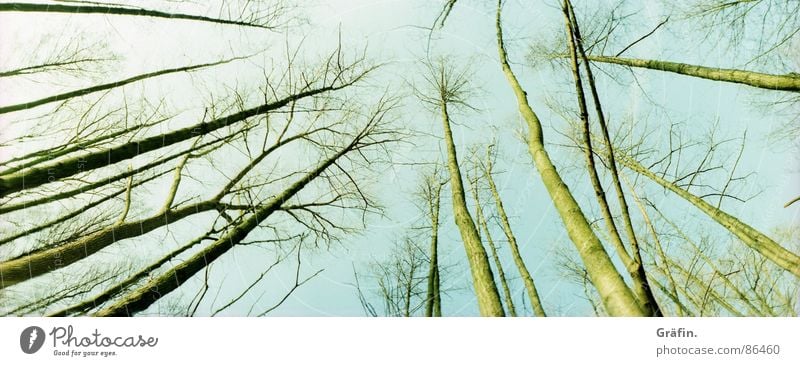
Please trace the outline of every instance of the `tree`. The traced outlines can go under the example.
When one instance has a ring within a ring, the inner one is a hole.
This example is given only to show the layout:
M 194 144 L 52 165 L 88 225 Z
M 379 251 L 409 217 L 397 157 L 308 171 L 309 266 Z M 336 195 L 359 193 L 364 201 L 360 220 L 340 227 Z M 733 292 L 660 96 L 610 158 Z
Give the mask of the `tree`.
M 782 75 L 769 74 L 737 69 L 728 69 L 657 60 L 651 60 L 604 56 L 588 56 L 589 60 L 599 62 L 668 72 L 711 80 L 742 84 L 763 89 L 793 92 L 800 92 L 800 76 L 793 73 Z
M 282 5 L 268 7 L 264 9 L 251 9 L 249 14 L 245 11 L 236 19 L 217 18 L 180 13 L 173 13 L 150 9 L 101 3 L 93 4 L 89 3 L 77 5 L 57 4 L 15 3 L 1 3 L 0 12 L 22 12 L 45 13 L 86 14 L 109 14 L 127 16 L 134 16 L 207 22 L 220 24 L 271 29 L 280 25 L 273 23 L 277 16 L 282 15 L 283 11 Z
M 383 304 L 383 311 L 382 316 L 405 317 L 413 316 L 422 308 L 427 307 L 431 303 L 423 286 L 430 278 L 422 275 L 425 264 L 425 259 L 422 249 L 414 245 L 411 239 L 407 237 L 402 242 L 398 244 L 387 260 L 373 262 L 370 276 L 376 283 L 376 294 Z M 362 298 L 362 304 L 367 312 L 374 316 L 378 316 L 373 307 L 366 299 Z M 363 298 L 361 287 L 357 284 L 357 289 Z M 356 273 L 356 281 L 358 284 L 358 277 Z
M 503 40 L 501 18 L 502 0 L 497 5 L 496 27 L 499 57 L 501 66 L 507 80 L 517 99 L 520 113 L 527 124 L 528 130 L 527 142 L 529 146 L 529 151 L 545 185 L 558 211 L 570 237 L 579 252 L 593 284 L 597 289 L 603 301 L 603 305 L 610 315 L 619 316 L 631 316 L 644 315 L 635 297 L 615 268 L 602 244 L 590 226 L 580 207 L 556 169 L 545 148 L 541 123 L 527 100 L 527 95 L 511 68 Z
M 373 316 L 395 316 L 406 317 L 420 315 L 427 317 L 442 317 L 442 297 L 448 290 L 445 280 L 448 266 L 440 262 L 441 244 L 439 238 L 442 224 L 441 217 L 447 212 L 441 210 L 441 194 L 447 183 L 447 179 L 440 163 L 434 163 L 431 168 L 425 168 L 420 175 L 420 181 L 413 195 L 415 205 L 420 214 L 417 220 L 413 220 L 410 227 L 404 229 L 392 248 L 391 252 L 384 258 L 370 260 L 369 272 L 360 275 L 354 268 L 355 286 L 359 300 L 366 315 Z M 379 313 L 372 301 L 371 297 L 377 297 L 384 309 Z M 359 278 L 369 279 L 370 289 L 366 294 Z M 421 244 L 430 239 L 430 248 L 427 253 Z
M 567 31 L 567 42 L 571 60 L 572 71 L 575 82 L 576 93 L 583 129 L 584 153 L 591 182 L 609 232 L 618 254 L 628 270 L 629 274 L 633 280 L 634 292 L 647 315 L 660 316 L 661 312 L 649 285 L 642 261 L 638 243 L 629 213 L 626 199 L 620 181 L 613 153 L 609 132 L 595 83 L 593 74 L 584 50 L 579 27 L 570 0 L 565 0 L 562 8 L 564 15 Z M 615 222 L 595 165 L 588 111 L 578 59 L 579 53 L 585 70 L 596 112 L 596 117 L 600 126 L 607 152 L 606 157 L 621 211 L 632 254 L 628 253 Z
M 493 168 L 495 157 L 494 145 L 490 145 L 487 149 L 486 159 L 485 163 L 479 163 L 480 167 L 488 185 L 495 203 L 496 210 L 510 249 L 514 261 L 525 286 L 527 294 L 536 316 L 547 316 L 542 304 L 534 281 L 523 259 L 515 236 L 512 230 L 511 225 L 502 200 L 493 176 Z
M 80 97 L 90 94 L 119 87 L 146 79 L 168 74 L 182 72 L 188 72 L 199 69 L 221 65 L 236 60 L 240 60 L 244 58 L 233 58 L 225 60 L 209 63 L 161 70 L 135 76 L 125 79 L 113 82 L 80 89 L 27 102 L 14 105 L 0 107 L 0 114 L 8 113 L 37 107 L 43 105 Z M 15 171 L 13 168 L 5 173 L 9 173 Z
M 637 173 L 641 174 L 684 199 L 702 211 L 710 218 L 718 223 L 735 235 L 745 244 L 782 268 L 800 277 L 800 256 L 784 248 L 779 244 L 764 234 L 737 219 L 737 218 L 710 204 L 705 201 L 650 171 L 634 160 L 628 158 L 621 161 L 624 165 Z
M 478 185 L 479 177 L 471 178 L 468 177 L 475 206 L 475 213 L 477 224 L 482 231 L 488 245 L 498 278 L 500 284 L 503 292 L 507 312 L 509 316 L 516 317 L 517 313 L 513 301 L 513 299 L 506 275 L 499 257 L 497 247 L 491 235 L 486 218 L 484 215 L 482 207 L 484 204 L 481 199 Z
M 387 132 L 381 130 L 382 119 L 386 111 L 382 105 L 368 120 L 362 129 L 358 131 L 352 141 L 322 162 L 269 201 L 258 204 L 250 215 L 243 215 L 239 217 L 240 222 L 225 235 L 221 237 L 200 252 L 156 278 L 150 281 L 140 288 L 127 295 L 107 308 L 96 313 L 97 316 L 111 316 L 130 315 L 145 309 L 165 295 L 179 287 L 182 283 L 196 274 L 237 244 L 241 242 L 266 219 L 279 210 L 285 210 L 290 211 L 295 209 L 306 210 L 320 204 L 315 202 L 296 205 L 286 205 L 291 199 L 310 183 L 319 177 L 323 172 L 336 164 L 339 159 L 350 153 L 356 152 L 377 143 L 383 143 L 381 135 Z
M 428 63 L 425 77 L 427 85 L 431 90 L 431 94 L 418 93 L 421 100 L 425 103 L 439 109 L 442 121 L 447 159 L 447 165 L 452 196 L 452 202 L 454 219 L 461 235 L 469 263 L 478 304 L 481 315 L 486 316 L 503 316 L 504 312 L 487 254 L 482 244 L 477 227 L 468 209 L 465 197 L 465 192 L 455 144 L 451 128 L 451 117 L 449 111 L 450 106 L 468 106 L 466 98 L 468 90 L 468 79 L 466 71 L 458 71 L 441 59 L 436 64 Z
M 427 286 L 426 297 L 425 316 L 430 317 L 439 317 L 442 315 L 441 310 L 441 284 L 439 259 L 439 224 L 441 193 L 446 181 L 441 178 L 442 173 L 437 167 L 433 173 L 424 177 L 421 187 L 421 196 L 423 201 L 427 203 L 428 215 L 430 219 L 431 239 L 429 258 L 429 269 L 427 277 Z
M 262 115 L 289 105 L 294 101 L 324 93 L 338 90 L 352 85 L 366 75 L 368 71 L 359 72 L 351 80 L 343 80 L 344 74 L 353 70 L 354 64 L 340 69 L 332 79 L 332 84 L 325 85 L 312 89 L 310 84 L 303 88 L 297 93 L 274 102 L 261 105 L 207 122 L 202 122 L 198 124 L 163 134 L 130 142 L 104 150 L 52 163 L 22 169 L 0 176 L 0 198 L 25 189 L 31 189 L 50 182 L 70 177 L 83 171 L 96 169 L 127 160 L 139 155 L 210 133 L 256 116 Z

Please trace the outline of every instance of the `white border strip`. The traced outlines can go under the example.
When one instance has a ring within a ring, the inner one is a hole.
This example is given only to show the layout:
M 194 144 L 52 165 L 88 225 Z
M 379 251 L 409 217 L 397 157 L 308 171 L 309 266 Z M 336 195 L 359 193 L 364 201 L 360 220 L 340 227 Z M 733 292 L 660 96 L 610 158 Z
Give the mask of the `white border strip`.
M 268 365 L 501 365 L 505 364 L 552 365 L 600 364 L 605 365 L 800 365 L 800 318 L 677 318 L 655 319 L 611 318 L 526 318 L 504 319 L 470 318 L 412 319 L 372 318 L 170 318 L 99 319 L 89 318 L 1 318 L 0 323 L 0 358 L 4 365 L 195 365 L 224 365 L 239 361 Z M 23 353 L 20 334 L 30 326 L 40 327 L 47 335 L 40 349 L 32 354 Z M 678 354 L 657 356 L 659 346 L 673 352 L 724 347 L 750 353 L 735 355 L 700 355 Z M 115 346 L 99 347 L 95 343 L 125 344 L 127 337 L 135 337 L 128 342 L 138 343 L 140 334 L 144 343 L 151 337 L 157 338 L 156 346 L 119 347 Z M 694 337 L 658 337 L 658 328 L 675 329 L 677 335 L 694 335 Z M 63 345 L 69 325 L 73 327 L 73 338 L 68 345 Z M 93 344 L 87 347 L 76 346 L 81 342 Z M 103 356 L 102 352 L 114 352 L 113 356 Z

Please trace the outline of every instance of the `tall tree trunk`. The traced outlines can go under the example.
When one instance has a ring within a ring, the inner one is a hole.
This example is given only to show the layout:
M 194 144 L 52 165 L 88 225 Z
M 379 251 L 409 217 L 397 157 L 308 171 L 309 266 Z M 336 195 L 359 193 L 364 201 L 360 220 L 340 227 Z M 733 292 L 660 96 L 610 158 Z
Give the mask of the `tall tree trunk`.
M 497 250 L 497 248 L 491 236 L 487 222 L 482 210 L 480 198 L 477 185 L 477 178 L 473 181 L 471 181 L 471 189 L 476 209 L 476 218 L 485 235 L 486 242 L 490 249 L 491 256 L 497 270 L 499 281 L 501 285 L 505 299 L 506 306 L 509 316 L 516 317 L 517 315 L 509 285 L 501 262 Z
M 611 146 L 610 137 L 592 72 L 583 49 L 579 27 L 569 0 L 564 0 L 563 9 L 567 34 L 572 69 L 583 128 L 585 149 L 584 150 L 587 167 L 595 194 L 612 240 L 620 257 L 633 281 L 633 290 L 642 308 L 648 316 L 661 316 L 661 312 L 650 288 L 641 258 L 637 240 L 617 171 L 611 148 L 607 148 L 607 158 L 626 230 L 631 248 L 632 255 L 629 254 L 623 242 L 607 200 L 605 191 L 599 178 L 594 159 L 594 151 L 592 147 L 591 134 L 587 105 L 579 66 L 578 53 L 582 56 L 594 103 L 597 118 L 603 134 L 605 146 Z
M 634 171 L 645 176 L 654 182 L 678 195 L 699 209 L 739 238 L 745 244 L 782 268 L 800 278 L 800 256 L 784 248 L 779 244 L 764 234 L 744 223 L 700 198 L 655 174 L 637 162 L 629 158 L 620 159 L 622 164 Z
M 246 130 L 237 131 L 232 134 L 198 145 L 193 148 L 188 148 L 151 161 L 132 170 L 128 170 L 121 173 L 79 186 L 75 188 L 47 196 L 42 197 L 17 203 L 4 205 L 0 206 L 0 214 L 26 209 L 45 204 L 87 193 L 115 182 L 119 182 L 132 176 L 160 166 L 180 157 L 206 147 L 213 149 L 220 146 L 216 144 L 230 139 Z
M 484 172 L 495 203 L 501 224 L 512 254 L 512 257 L 519 272 L 524 284 L 535 315 L 542 317 L 547 316 L 541 301 L 534 281 L 521 255 L 516 238 L 511 228 L 510 222 L 493 178 L 493 165 L 490 153 L 487 150 L 487 161 Z
M 593 231 L 577 202 L 557 171 L 545 148 L 541 123 L 528 102 L 527 95 L 510 67 L 503 42 L 501 21 L 502 0 L 498 0 L 496 25 L 499 57 L 502 69 L 517 99 L 520 112 L 528 127 L 528 141 L 529 151 L 554 204 L 560 215 L 569 235 L 580 255 L 593 284 L 600 295 L 605 309 L 611 316 L 643 316 L 644 314 L 632 292 L 627 286 L 608 255 L 599 239 Z
M 155 262 L 120 282 L 98 294 L 84 301 L 48 315 L 50 317 L 57 317 L 68 316 L 76 314 L 84 313 L 108 301 L 122 293 L 131 286 L 146 278 L 152 272 L 156 270 L 166 263 L 176 258 L 182 253 L 205 240 L 210 239 L 207 234 L 197 238 L 186 244 L 172 251 Z
M 425 315 L 428 317 L 441 317 L 441 297 L 439 289 L 440 285 L 438 258 L 438 233 L 439 225 L 440 197 L 442 185 L 432 180 L 433 184 L 429 185 L 431 196 L 429 199 L 429 211 L 431 222 L 431 237 L 429 270 L 427 278 L 427 290 Z
M 447 156 L 447 164 L 450 176 L 453 204 L 454 220 L 460 232 L 470 267 L 479 310 L 482 316 L 504 316 L 502 302 L 496 286 L 488 257 L 482 243 L 474 222 L 467 208 L 464 189 L 451 129 L 446 100 L 442 99 L 440 104 Z
M 669 266 L 666 254 L 661 243 L 659 236 L 642 201 L 637 194 L 635 189 L 623 174 L 622 177 L 626 184 L 634 200 L 642 215 L 644 222 L 647 227 L 650 234 L 651 234 L 656 251 L 661 261 L 661 265 L 656 264 L 656 269 L 660 268 L 669 282 L 669 289 L 663 286 L 659 286 L 676 304 L 676 312 L 677 316 L 682 317 L 686 308 L 681 301 L 677 290 L 677 286 Z M 648 277 L 648 281 L 654 282 L 654 279 Z
M 207 201 L 196 205 L 192 205 L 162 213 L 145 219 L 116 224 L 80 239 L 57 247 L 33 252 L 11 260 L 0 263 L 0 288 L 5 288 L 34 278 L 47 273 L 60 269 L 84 259 L 116 242 L 129 238 L 141 236 L 156 229 L 199 213 L 214 210 L 217 206 L 217 202 Z
M 187 72 L 204 68 L 216 66 L 231 62 L 231 61 L 243 59 L 243 57 L 237 57 L 216 62 L 182 67 L 162 70 L 138 75 L 122 80 L 104 84 L 97 85 L 47 97 L 33 101 L 2 107 L 0 107 L 0 114 L 10 113 L 15 111 L 31 109 L 42 105 L 66 100 L 91 94 L 100 91 L 121 87 L 125 85 L 150 78 L 174 73 Z
M 252 22 L 248 22 L 215 18 L 179 13 L 172 13 L 141 8 L 116 6 L 90 5 L 37 4 L 35 3 L 4 3 L 0 5 L 0 12 L 21 12 L 44 13 L 88 14 L 137 16 L 186 20 L 208 22 L 222 24 L 271 29 L 272 27 L 266 24 L 260 24 Z
M 764 89 L 777 90 L 796 92 L 800 91 L 800 77 L 794 74 L 780 75 L 762 73 L 744 70 L 717 68 L 681 63 L 657 60 L 636 59 L 606 56 L 588 56 L 590 60 L 597 62 L 616 64 L 625 66 L 663 71 L 711 80 L 742 84 Z

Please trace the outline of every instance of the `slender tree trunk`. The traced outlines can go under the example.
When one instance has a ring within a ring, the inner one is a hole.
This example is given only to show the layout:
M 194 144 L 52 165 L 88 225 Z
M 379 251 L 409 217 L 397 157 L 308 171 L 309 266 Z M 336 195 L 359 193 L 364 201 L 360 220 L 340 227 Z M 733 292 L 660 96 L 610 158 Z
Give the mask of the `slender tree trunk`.
M 501 262 L 498 255 L 497 248 L 491 236 L 487 222 L 482 210 L 480 198 L 477 185 L 477 177 L 476 180 L 471 182 L 471 189 L 476 209 L 476 218 L 485 235 L 486 242 L 490 249 L 491 256 L 497 270 L 499 280 L 505 299 L 506 307 L 508 311 L 508 315 L 515 318 L 517 315 L 509 285 Z
M 686 308 L 681 302 L 678 293 L 676 284 L 668 263 L 666 253 L 664 252 L 662 244 L 648 213 L 642 201 L 637 194 L 635 189 L 630 183 L 624 175 L 622 177 L 631 193 L 634 200 L 642 215 L 644 222 L 648 229 L 652 237 L 656 251 L 661 261 L 662 272 L 663 272 L 669 283 L 670 287 L 668 292 L 666 287 L 661 286 L 663 292 L 664 290 L 677 305 L 676 310 L 677 316 L 682 317 Z M 648 281 L 655 281 L 648 276 Z M 657 264 L 656 268 L 660 267 Z
M 173 210 L 144 219 L 125 223 L 118 223 L 81 239 L 54 248 L 37 251 L 22 256 L 18 258 L 0 263 L 0 288 L 5 288 L 34 278 L 47 273 L 60 269 L 84 259 L 116 242 L 126 239 L 143 235 L 161 227 L 199 213 L 214 210 L 218 204 L 212 200 Z
M 492 160 L 490 154 L 487 153 L 487 162 L 485 172 L 486 178 L 495 203 L 501 224 L 512 254 L 512 257 L 519 272 L 524 284 L 535 315 L 542 317 L 547 316 L 541 301 L 534 281 L 521 255 L 516 238 L 511 228 L 510 222 L 493 178 Z
M 431 237 L 429 270 L 427 278 L 427 290 L 425 315 L 428 317 L 437 317 L 441 316 L 441 299 L 439 289 L 440 284 L 438 260 L 438 233 L 439 225 L 440 197 L 442 186 L 438 182 L 434 182 L 429 188 L 432 195 L 429 199 L 429 211 L 431 222 Z
M 145 171 L 158 167 L 187 154 L 191 153 L 195 150 L 210 147 L 220 142 L 225 141 L 242 132 L 238 131 L 230 135 L 207 142 L 193 148 L 188 148 L 156 160 L 132 170 L 128 170 L 119 174 L 102 179 L 95 182 L 82 185 L 76 188 L 39 198 L 18 203 L 0 206 L 0 214 L 26 209 L 68 198 L 91 191 L 122 180 Z
M 620 160 L 622 164 L 634 171 L 645 176 L 654 182 L 676 194 L 696 207 L 739 238 L 745 244 L 782 268 L 800 278 L 800 256 L 784 248 L 779 244 L 762 233 L 696 196 L 655 174 L 634 160 L 627 158 Z
M 414 277 L 416 273 L 416 262 L 411 261 L 409 270 L 408 275 L 405 282 L 404 295 L 403 313 L 405 317 L 411 317 L 411 305 L 412 295 L 414 284 Z
M 71 316 L 69 315 L 84 313 L 108 301 L 122 293 L 131 286 L 146 278 L 151 272 L 159 268 L 166 263 L 176 258 L 182 253 L 194 246 L 209 238 L 208 235 L 203 235 L 180 247 L 167 254 L 157 261 L 124 280 L 105 290 L 99 294 L 65 309 L 49 314 L 48 317 L 54 317 Z
M 177 19 L 207 22 L 222 24 L 271 29 L 271 26 L 254 23 L 232 20 L 221 19 L 180 13 L 171 13 L 140 8 L 115 6 L 91 5 L 73 5 L 51 4 L 21 3 L 4 3 L 0 5 L 0 12 L 22 12 L 45 13 L 86 14 L 118 15 L 152 17 L 170 19 Z
M 54 220 L 42 224 L 30 229 L 0 239 L 0 246 L 21 238 L 31 235 L 46 229 L 54 227 L 80 215 L 101 204 L 115 198 L 120 195 L 126 192 L 127 188 L 123 188 L 123 189 L 115 191 L 96 201 L 90 203 L 72 211 Z M 138 182 L 134 183 L 134 187 L 139 186 L 161 177 L 164 174 L 158 174 Z
M 600 295 L 605 309 L 611 316 L 645 316 L 632 292 L 627 286 L 608 255 L 599 239 L 593 231 L 577 202 L 557 171 L 545 148 L 541 123 L 528 102 L 526 93 L 511 69 L 503 43 L 500 17 L 503 0 L 498 0 L 496 26 L 497 33 L 498 49 L 502 69 L 517 99 L 520 112 L 528 127 L 528 141 L 529 151 L 553 202 L 560 215 L 570 237 L 577 249 L 592 282 Z
M 432 317 L 442 317 L 441 304 L 441 291 L 440 286 L 441 282 L 440 277 L 440 272 L 438 268 L 435 273 L 434 286 L 434 291 L 433 289 L 434 297 Z
M 711 80 L 742 84 L 764 89 L 777 90 L 796 92 L 800 91 L 800 77 L 793 74 L 780 75 L 761 73 L 746 70 L 717 68 L 658 60 L 637 59 L 605 56 L 588 56 L 590 60 L 597 62 L 608 63 L 632 67 L 649 69 L 674 73 Z
M 730 280 L 727 275 L 722 272 L 712 259 L 708 257 L 692 238 L 691 238 L 673 222 L 666 217 L 659 209 L 657 213 L 671 226 L 675 229 L 683 240 L 691 246 L 697 256 L 705 262 L 713 272 L 716 278 L 718 278 L 749 308 L 751 312 L 750 316 L 766 316 L 770 314 L 764 314 L 763 312 L 754 305 L 751 302 L 741 289 Z
M 50 70 L 57 70 L 60 68 L 76 67 L 76 65 L 84 63 L 108 61 L 108 59 L 98 58 L 84 58 L 80 59 L 77 59 L 61 61 L 47 62 L 40 64 L 31 66 L 27 66 L 5 71 L 0 71 L 0 78 L 34 74 L 35 73 L 46 72 Z
M 579 68 L 578 53 L 582 56 L 594 103 L 599 124 L 603 132 L 604 142 L 607 146 L 612 145 L 591 69 L 586 59 L 580 38 L 580 31 L 569 0 L 564 0 L 563 9 L 568 40 L 567 44 L 569 49 L 581 120 L 583 124 L 585 155 L 588 170 L 594 190 L 610 235 L 619 255 L 632 279 L 634 292 L 642 308 L 648 316 L 661 316 L 661 312 L 650 288 L 641 258 L 637 240 L 621 185 L 613 156 L 613 152 L 607 147 L 609 164 L 613 181 L 632 252 L 632 257 L 628 252 L 623 242 L 607 200 L 605 191 L 599 178 L 594 159 L 594 151 L 592 145 L 588 111 L 581 75 Z
M 688 271 L 679 264 L 670 259 L 672 267 L 676 268 L 691 282 L 700 288 L 705 289 L 706 293 L 715 299 L 716 302 L 735 316 L 740 317 L 746 317 L 743 313 L 727 300 L 725 295 L 721 294 L 714 288 L 709 286 L 709 281 L 701 279 Z M 702 316 L 710 314 L 706 310 L 707 306 L 705 301 L 699 299 L 686 288 L 682 288 L 685 294 L 695 305 L 699 311 L 698 316 Z
M 482 243 L 474 222 L 467 208 L 464 189 L 452 134 L 446 101 L 441 100 L 441 110 L 447 156 L 447 162 L 450 178 L 453 201 L 454 220 L 459 229 L 471 270 L 472 278 L 480 313 L 483 316 L 504 316 L 502 302 L 496 286 L 488 257 Z
M 100 91 L 116 88 L 139 81 L 163 75 L 182 72 L 188 72 L 199 69 L 221 65 L 236 60 L 244 59 L 240 57 L 238 58 L 232 58 L 216 62 L 168 69 L 137 75 L 126 79 L 76 90 L 43 98 L 37 100 L 9 106 L 0 107 L 0 114 L 10 113 L 15 111 L 31 109 L 42 105 L 88 95 Z

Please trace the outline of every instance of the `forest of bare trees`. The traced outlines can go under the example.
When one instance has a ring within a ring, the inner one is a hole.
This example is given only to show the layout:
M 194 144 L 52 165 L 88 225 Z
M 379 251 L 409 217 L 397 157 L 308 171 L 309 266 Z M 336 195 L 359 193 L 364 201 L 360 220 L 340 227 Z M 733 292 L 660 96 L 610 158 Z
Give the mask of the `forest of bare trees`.
M 418 3 L 409 18 L 386 16 L 402 26 L 376 32 L 379 41 L 363 41 L 357 36 L 393 4 L 369 5 L 323 20 L 315 4 L 282 0 L 98 2 L 97 1 L 0 2 L 0 314 L 7 316 L 261 315 L 479 316 L 796 316 L 800 310 L 800 61 L 800 2 L 787 0 L 657 2 L 453 0 Z M 20 27 L 34 19 L 45 25 L 34 31 Z

